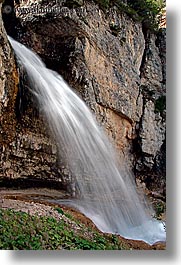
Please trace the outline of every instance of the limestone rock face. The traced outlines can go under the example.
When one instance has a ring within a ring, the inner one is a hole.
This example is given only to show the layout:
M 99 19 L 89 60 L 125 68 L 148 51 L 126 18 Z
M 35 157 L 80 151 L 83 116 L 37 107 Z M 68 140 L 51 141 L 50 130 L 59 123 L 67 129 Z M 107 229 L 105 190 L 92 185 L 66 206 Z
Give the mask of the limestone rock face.
M 139 157 L 136 162 L 136 169 L 138 170 L 138 174 L 142 174 L 146 176 L 144 181 L 148 182 L 148 187 L 150 182 L 155 183 L 155 187 L 156 187 L 163 192 L 165 189 L 166 158 L 165 153 L 166 117 L 166 29 L 160 29 L 157 36 L 148 33 L 145 37 L 145 51 L 142 63 L 141 72 L 141 87 L 143 98 L 143 110 L 138 132 L 138 142 L 141 152 Z
M 0 26 L 0 84 L 0 138 L 1 136 L 0 141 L 2 144 L 1 146 L 8 143 L 14 136 L 14 132 L 15 132 L 14 128 L 16 123 L 15 118 L 15 114 L 13 110 L 13 109 L 15 105 L 18 88 L 17 86 L 18 84 L 18 76 L 15 63 L 13 52 L 8 43 L 7 37 L 4 28 L 2 24 L 2 18 L 0 13 L 1 28 Z M 0 4 L 0 9 L 2 5 L 3 4 Z
M 21 80 L 19 78 L 18 69 L 12 49 L 9 44 L 2 20 L 1 13 L 0 14 L 0 95 L 0 178 L 2 183 L 5 180 L 10 183 L 16 179 L 32 181 L 31 186 L 33 186 L 34 182 L 43 180 L 43 182 L 56 179 L 57 185 L 64 186 L 64 179 L 60 168 L 57 164 L 56 145 L 48 136 L 41 113 L 38 113 L 34 106 L 36 105 L 31 98 L 31 94 L 26 91 L 26 95 L 23 95 Z M 67 174 L 66 183 L 68 183 L 69 176 Z M 22 97 L 24 100 L 23 106 L 21 101 Z
M 162 118 L 157 114 L 155 114 L 154 109 L 155 111 L 155 106 L 153 102 L 151 101 L 147 101 L 144 107 L 144 111 L 142 119 L 142 126 L 140 130 L 140 134 L 139 135 L 141 139 L 141 144 L 142 152 L 145 154 L 144 159 L 144 163 L 150 168 L 152 168 L 154 163 L 154 157 L 155 159 L 157 153 L 160 149 L 162 145 L 165 138 L 165 123 L 162 122 Z
M 12 142 L 15 137 L 16 131 L 16 121 L 15 108 L 16 100 L 18 89 L 18 75 L 15 62 L 14 56 L 11 48 L 8 42 L 6 33 L 2 23 L 2 18 L 0 12 L 0 148 L 1 158 L 0 162 L 1 164 L 0 171 L 3 171 L 4 152 L 9 148 L 9 144 Z M 0 10 L 2 6 L 0 2 Z
M 119 12 L 114 6 L 104 13 L 94 1 L 49 1 L 45 0 L 37 1 L 21 1 L 15 6 L 16 14 L 18 19 L 17 40 L 29 47 L 39 54 L 48 67 L 60 73 L 64 78 L 86 103 L 95 114 L 98 121 L 106 130 L 110 139 L 117 149 L 120 156 L 124 156 L 126 163 L 139 175 L 146 174 L 158 169 L 158 165 L 162 155 L 162 148 L 164 144 L 165 133 L 165 51 L 162 47 L 165 42 L 165 34 L 156 35 L 143 32 L 141 23 L 135 21 L 124 13 Z M 24 112 L 20 111 L 22 116 L 18 125 L 21 132 L 19 143 L 15 140 L 14 144 L 20 151 L 21 160 L 27 168 L 27 156 L 31 170 L 24 170 L 21 174 L 26 177 L 34 175 L 42 176 L 46 178 L 63 179 L 60 165 L 58 165 L 56 147 L 42 128 L 43 121 L 40 112 L 35 119 L 33 103 L 26 94 L 26 87 L 20 98 L 29 102 Z M 163 171 L 159 170 L 159 175 L 154 176 L 156 180 Z M 70 179 L 67 174 L 65 181 Z M 55 169 L 59 171 L 54 174 Z
M 135 123 L 139 121 L 142 114 L 142 107 L 143 101 L 139 88 L 141 80 L 140 77 L 140 68 L 144 51 L 145 43 L 142 27 L 140 23 L 136 23 L 124 14 L 120 14 L 115 8 L 110 9 L 110 13 L 106 15 L 95 3 L 85 1 L 83 6 L 75 8 L 67 8 L 66 1 L 62 2 L 62 6 L 54 1 L 56 5 L 49 6 L 49 15 L 54 17 L 50 20 L 46 11 L 42 13 L 39 18 L 30 13 L 24 14 L 21 8 L 17 8 L 17 13 L 24 29 L 26 24 L 26 32 L 21 36 L 20 41 L 27 45 L 37 52 L 43 59 L 48 67 L 52 68 L 60 73 L 74 89 L 76 89 L 80 95 L 95 114 L 101 125 L 104 125 L 115 145 L 120 153 L 124 152 L 128 161 L 133 161 L 133 155 L 131 152 L 131 141 L 135 136 Z M 52 10 L 57 10 L 62 10 L 55 16 Z M 41 5 L 41 11 L 45 10 L 46 3 Z

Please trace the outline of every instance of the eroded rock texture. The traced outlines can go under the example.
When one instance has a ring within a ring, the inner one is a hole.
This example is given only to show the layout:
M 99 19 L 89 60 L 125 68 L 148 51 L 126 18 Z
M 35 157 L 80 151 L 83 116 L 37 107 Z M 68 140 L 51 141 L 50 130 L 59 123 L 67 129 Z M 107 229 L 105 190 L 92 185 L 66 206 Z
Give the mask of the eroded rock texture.
M 65 174 L 63 176 L 60 168 L 57 164 L 57 152 L 55 143 L 50 138 L 47 133 L 42 116 L 36 108 L 36 102 L 34 101 L 23 77 L 19 78 L 18 69 L 20 69 L 15 62 L 14 54 L 8 42 L 6 33 L 3 26 L 1 14 L 0 17 L 0 64 L 1 68 L 0 83 L 0 176 L 1 182 L 6 179 L 6 184 L 10 183 L 14 180 L 24 180 L 24 183 L 29 182 L 32 187 L 35 182 L 41 182 L 47 185 L 47 181 L 51 181 L 56 179 L 56 186 L 64 187 L 65 179 L 67 184 L 69 181 L 69 176 Z
M 49 68 L 53 69 L 60 73 L 64 78 L 83 99 L 95 114 L 99 123 L 104 126 L 111 140 L 117 149 L 120 156 L 124 156 L 125 162 L 144 181 L 149 182 L 152 175 L 152 188 L 160 189 L 165 185 L 164 164 L 160 162 L 164 159 L 165 132 L 165 35 L 163 31 L 157 36 L 143 31 L 141 23 L 135 21 L 130 17 L 113 7 L 106 12 L 102 11 L 94 1 L 42 1 L 15 1 L 17 24 L 16 28 L 18 40 L 32 49 L 39 54 Z M 12 177 L 56 179 L 62 181 L 63 175 L 57 161 L 56 145 L 50 139 L 44 129 L 41 113 L 36 110 L 26 87 L 23 87 L 20 97 L 23 107 L 23 113 L 20 105 L 20 118 L 16 120 L 16 137 L 10 142 L 12 159 L 4 159 L 13 173 L 8 175 L 3 172 L 0 177 Z M 64 181 L 69 180 L 68 176 Z
M 166 33 L 165 29 L 160 29 L 157 36 L 147 33 L 145 37 L 146 43 L 141 69 L 141 89 L 143 97 L 143 108 L 138 131 L 137 143 L 141 149 L 141 153 L 136 163 L 136 167 L 139 173 L 141 173 L 149 188 L 154 186 L 164 194 L 165 194 L 165 185 L 166 163 L 166 143 L 165 145 L 166 137 Z

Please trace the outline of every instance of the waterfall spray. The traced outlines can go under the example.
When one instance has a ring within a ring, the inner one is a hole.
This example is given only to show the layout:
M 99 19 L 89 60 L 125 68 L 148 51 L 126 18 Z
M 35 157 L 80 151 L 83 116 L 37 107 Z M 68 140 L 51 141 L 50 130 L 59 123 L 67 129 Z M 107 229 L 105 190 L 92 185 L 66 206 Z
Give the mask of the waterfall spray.
M 156 220 L 151 217 L 147 203 L 141 199 L 137 192 L 136 186 L 130 173 L 126 172 L 119 163 L 116 154 L 105 133 L 98 125 L 93 115 L 86 105 L 68 85 L 60 75 L 46 67 L 40 58 L 34 53 L 23 45 L 9 37 L 10 42 L 20 63 L 26 71 L 32 90 L 38 101 L 40 107 L 43 111 L 47 120 L 49 128 L 53 134 L 55 136 L 61 157 L 71 173 L 75 178 L 78 196 L 69 200 L 63 200 L 59 202 L 70 205 L 77 208 L 92 220 L 101 231 L 106 232 L 120 234 L 126 238 L 142 240 L 150 244 L 160 241 L 166 241 L 166 234 L 162 223 Z

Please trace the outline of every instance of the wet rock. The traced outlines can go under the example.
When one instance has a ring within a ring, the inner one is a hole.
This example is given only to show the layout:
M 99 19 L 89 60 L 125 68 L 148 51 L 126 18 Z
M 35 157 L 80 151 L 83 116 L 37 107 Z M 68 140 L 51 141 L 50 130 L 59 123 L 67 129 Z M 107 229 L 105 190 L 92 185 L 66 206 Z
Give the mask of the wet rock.
M 67 8 L 66 3 L 61 2 L 57 3 L 54 1 L 53 9 L 49 6 L 50 9 L 38 16 L 33 13 L 22 14 L 21 9 L 17 9 L 17 15 L 25 29 L 19 40 L 37 52 L 43 59 L 48 67 L 52 68 L 60 73 L 79 94 L 95 114 L 99 123 L 105 127 L 110 137 L 120 154 L 124 153 L 127 161 L 133 161 L 131 139 L 135 137 L 135 123 L 139 121 L 142 114 L 142 96 L 139 89 L 140 81 L 140 69 L 142 58 L 144 51 L 144 36 L 142 32 L 142 27 L 140 23 L 136 23 L 124 14 L 121 14 L 113 7 L 107 15 L 94 3 L 85 1 L 83 6 L 74 8 Z M 116 25 L 120 30 L 115 37 L 110 26 Z M 55 8 L 66 8 L 61 12 L 55 15 L 53 11 Z M 46 2 L 41 3 L 42 11 L 45 10 Z M 42 40 L 42 34 L 44 34 L 44 38 Z M 43 30 L 46 26 L 46 32 Z
M 20 1 L 14 6 L 19 24 L 17 39 L 39 54 L 48 67 L 60 73 L 92 110 L 101 126 L 105 128 L 111 140 L 118 151 L 120 157 L 124 156 L 125 161 L 131 169 L 136 168 L 136 173 L 146 175 L 152 171 L 156 172 L 156 168 L 160 168 L 159 175 L 165 176 L 161 168 L 160 160 L 164 155 L 162 148 L 165 137 L 165 108 L 164 104 L 165 92 L 165 33 L 160 31 L 157 36 L 148 32 L 143 32 L 141 22 L 136 22 L 124 13 L 119 12 L 116 7 L 112 7 L 106 12 L 100 9 L 94 1 L 32 1 Z M 42 114 L 37 111 L 26 89 L 19 97 L 19 101 L 27 103 L 23 105 L 18 104 L 21 113 L 20 121 L 16 121 L 17 125 L 18 136 L 12 141 L 12 154 L 22 160 L 17 166 L 22 169 L 17 172 L 22 176 L 27 177 L 32 174 L 40 178 L 47 178 L 58 179 L 64 182 L 71 180 L 66 168 L 57 159 L 56 143 L 50 139 L 44 126 Z M 155 179 L 160 177 L 155 173 Z M 10 168 L 13 169 L 13 161 Z M 7 159 L 6 154 L 3 159 Z
M 0 137 L 1 149 L 5 148 L 15 137 L 15 128 L 16 126 L 15 111 L 16 98 L 17 96 L 19 79 L 15 62 L 14 55 L 10 46 L 8 42 L 6 33 L 2 23 L 2 17 L 0 12 L 0 67 L 1 65 L 0 72 L 1 70 L 0 77 Z M 0 8 L 3 6 L 0 2 Z
M 38 180 L 43 182 L 52 180 L 52 182 L 57 182 L 59 187 L 64 187 L 65 183 L 70 182 L 71 177 L 63 174 L 59 165 L 60 163 L 57 158 L 57 150 L 55 142 L 49 135 L 42 115 L 36 108 L 36 104 L 30 91 L 28 86 L 26 86 L 26 82 L 20 74 L 20 69 L 15 60 L 14 54 L 9 44 L 0 13 L 0 63 L 1 67 L 0 82 L 0 177 L 1 181 L 6 179 L 10 182 L 16 179 L 24 180 L 29 179 L 33 181 Z

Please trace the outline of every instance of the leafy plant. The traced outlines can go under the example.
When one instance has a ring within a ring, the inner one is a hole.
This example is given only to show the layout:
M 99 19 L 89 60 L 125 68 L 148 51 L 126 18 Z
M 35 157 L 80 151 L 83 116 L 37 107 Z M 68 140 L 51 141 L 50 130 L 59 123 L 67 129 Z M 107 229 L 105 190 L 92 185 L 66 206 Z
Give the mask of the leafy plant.
M 162 115 L 164 110 L 166 109 L 166 97 L 167 96 L 163 95 L 161 96 L 156 100 L 155 105 L 155 113 L 160 113 Z
M 57 210 L 58 213 L 63 215 L 64 213 L 64 212 L 61 208 L 58 207 L 54 209 Z
M 165 211 L 165 203 L 161 202 L 157 202 L 159 203 L 156 203 L 155 208 L 155 212 L 157 220 L 158 219 L 160 219 L 160 217 Z
M 144 28 L 154 30 L 158 29 L 158 26 L 160 19 L 162 9 L 165 7 L 165 1 L 161 0 L 138 0 L 134 1 L 132 0 L 128 0 L 128 3 L 131 8 L 133 8 L 142 19 L 142 21 Z
M 62 215 L 64 215 L 71 220 L 67 223 L 63 220 L 58 221 L 51 217 L 30 216 L 29 214 L 21 212 L 16 212 L 12 210 L 8 209 L 9 210 L 0 209 L 0 249 L 9 250 L 44 250 L 42 249 L 53 250 L 66 249 L 71 250 L 75 249 L 94 250 L 104 250 L 108 249 L 112 250 L 121 249 L 128 249 L 128 247 L 121 242 L 116 235 L 112 239 L 112 235 L 103 235 L 100 233 L 89 228 L 89 233 L 91 233 L 91 238 L 86 234 L 88 230 L 84 224 L 80 223 L 81 228 L 80 231 L 77 231 L 72 228 L 70 224 L 76 219 L 70 214 L 65 213 L 59 206 L 56 210 Z

